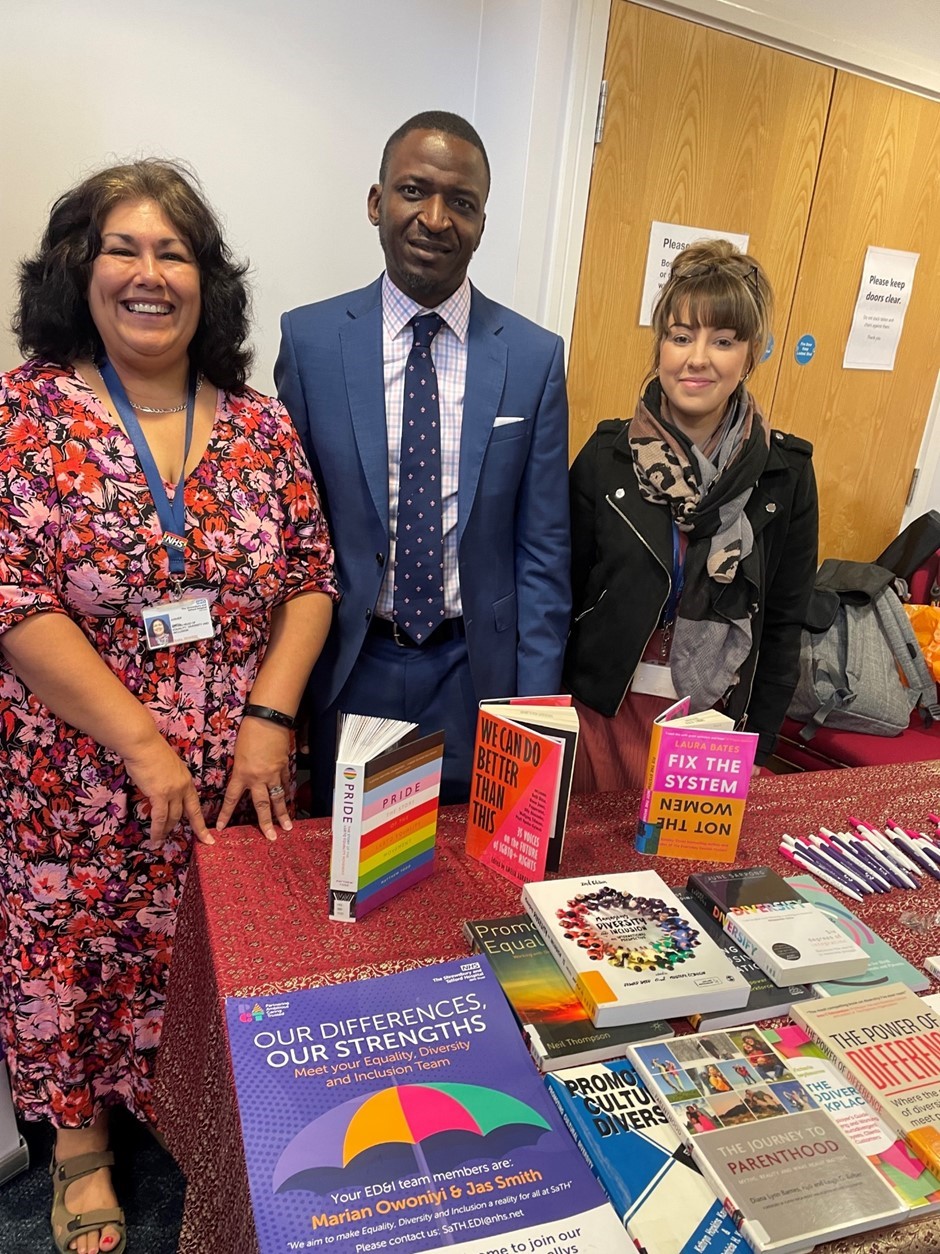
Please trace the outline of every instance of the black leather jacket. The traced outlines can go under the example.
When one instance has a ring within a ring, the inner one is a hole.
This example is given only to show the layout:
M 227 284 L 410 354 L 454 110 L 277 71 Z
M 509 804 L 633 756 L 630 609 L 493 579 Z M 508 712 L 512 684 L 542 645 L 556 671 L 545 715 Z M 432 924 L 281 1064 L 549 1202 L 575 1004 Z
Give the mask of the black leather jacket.
M 602 421 L 570 469 L 573 615 L 565 662 L 565 685 L 583 703 L 609 717 L 617 713 L 648 640 L 657 626 L 672 584 L 672 518 L 667 506 L 646 502 L 640 495 L 628 445 L 629 421 Z M 817 566 L 818 510 L 810 443 L 775 429 L 771 435 L 769 458 L 745 508 L 753 528 L 761 565 L 761 596 L 752 620 L 753 646 L 725 708 L 738 724 L 759 733 L 758 763 L 770 756 L 797 679 L 801 627 Z

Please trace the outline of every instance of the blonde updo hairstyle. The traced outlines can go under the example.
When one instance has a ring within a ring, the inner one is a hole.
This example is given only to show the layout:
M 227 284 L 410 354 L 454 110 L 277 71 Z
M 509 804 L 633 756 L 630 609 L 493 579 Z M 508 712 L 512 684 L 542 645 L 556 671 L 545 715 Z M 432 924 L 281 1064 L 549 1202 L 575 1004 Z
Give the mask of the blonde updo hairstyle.
M 678 319 L 694 327 L 707 326 L 733 329 L 737 338 L 751 344 L 746 374 L 761 360 L 769 342 L 773 311 L 773 293 L 765 272 L 751 255 L 739 251 L 727 239 L 697 241 L 677 255 L 671 266 L 669 278 L 657 297 L 652 314 L 652 325 L 655 339 L 651 377 L 658 369 L 660 349 L 672 323 Z

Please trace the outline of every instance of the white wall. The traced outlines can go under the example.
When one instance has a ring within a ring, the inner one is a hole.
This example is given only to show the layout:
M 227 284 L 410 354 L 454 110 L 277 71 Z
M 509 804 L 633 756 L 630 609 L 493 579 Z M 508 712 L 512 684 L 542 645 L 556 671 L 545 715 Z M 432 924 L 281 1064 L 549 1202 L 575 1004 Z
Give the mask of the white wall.
M 387 134 L 409 115 L 426 108 L 452 109 L 477 124 L 489 151 L 494 175 L 486 233 L 470 275 L 490 295 L 538 317 L 545 258 L 555 236 L 555 176 L 565 143 L 572 37 L 579 0 L 294 0 L 165 0 L 157 7 L 142 0 L 34 0 L 2 5 L 4 65 L 0 81 L 0 169 L 6 171 L 0 193 L 0 370 L 15 365 L 20 356 L 8 332 L 17 260 L 34 250 L 53 199 L 92 168 L 129 157 L 152 154 L 184 158 L 192 164 L 226 223 L 230 245 L 251 260 L 255 306 L 256 385 L 269 390 L 282 310 L 366 283 L 383 268 L 377 235 L 366 219 L 365 204 Z

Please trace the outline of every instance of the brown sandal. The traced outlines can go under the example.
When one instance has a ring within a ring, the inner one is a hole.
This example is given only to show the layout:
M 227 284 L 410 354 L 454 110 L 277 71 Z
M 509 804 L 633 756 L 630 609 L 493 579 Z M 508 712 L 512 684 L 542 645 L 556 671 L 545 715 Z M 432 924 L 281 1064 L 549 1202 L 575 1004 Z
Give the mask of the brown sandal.
M 78 1155 L 57 1163 L 54 1156 L 49 1168 L 53 1183 L 53 1199 L 51 1219 L 53 1241 L 59 1254 L 76 1254 L 69 1246 L 77 1237 L 108 1227 L 117 1228 L 120 1234 L 118 1241 L 101 1254 L 124 1254 L 126 1247 L 126 1219 L 121 1207 L 105 1208 L 78 1213 L 71 1212 L 65 1204 L 65 1193 L 71 1183 L 102 1168 L 111 1168 L 115 1161 L 111 1150 Z

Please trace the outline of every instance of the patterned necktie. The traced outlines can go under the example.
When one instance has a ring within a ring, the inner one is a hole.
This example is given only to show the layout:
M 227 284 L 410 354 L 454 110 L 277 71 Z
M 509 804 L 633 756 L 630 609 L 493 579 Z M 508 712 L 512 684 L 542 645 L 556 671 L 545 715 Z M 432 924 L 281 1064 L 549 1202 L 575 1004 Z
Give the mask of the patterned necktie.
M 441 487 L 440 422 L 436 374 L 431 355 L 431 342 L 443 323 L 440 316 L 433 313 L 413 317 L 414 341 L 406 364 L 402 422 L 393 619 L 417 644 L 423 643 L 444 618 Z

